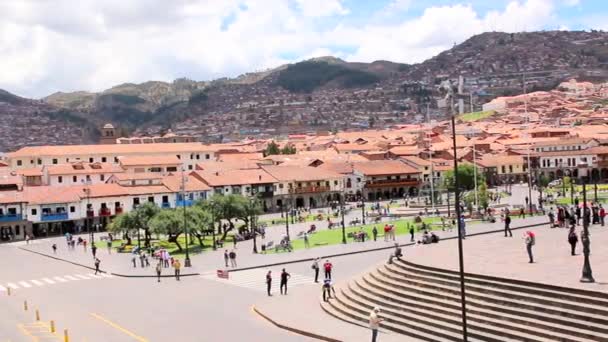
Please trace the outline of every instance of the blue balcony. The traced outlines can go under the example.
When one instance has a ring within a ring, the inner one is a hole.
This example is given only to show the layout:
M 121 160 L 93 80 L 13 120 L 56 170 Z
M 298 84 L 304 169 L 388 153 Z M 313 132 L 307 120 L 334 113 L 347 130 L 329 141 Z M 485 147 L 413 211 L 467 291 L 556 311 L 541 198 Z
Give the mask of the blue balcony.
M 161 208 L 166 209 L 171 208 L 171 206 L 169 202 L 164 202 L 161 204 Z
M 54 213 L 44 214 L 43 212 L 41 219 L 43 221 L 63 221 L 68 220 L 68 213 Z
M 22 215 L 20 214 L 7 214 L 3 215 L 0 215 L 0 222 L 8 222 L 21 221 L 22 219 Z
M 177 200 L 176 203 L 176 209 L 177 207 L 181 207 L 185 206 L 188 207 L 193 205 L 194 203 L 194 201 L 192 200 Z

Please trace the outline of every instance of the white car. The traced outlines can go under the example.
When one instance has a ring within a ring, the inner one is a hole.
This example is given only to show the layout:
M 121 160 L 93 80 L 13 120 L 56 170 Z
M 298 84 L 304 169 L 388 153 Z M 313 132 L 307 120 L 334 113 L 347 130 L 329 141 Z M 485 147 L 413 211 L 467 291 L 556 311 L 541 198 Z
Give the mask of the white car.
M 558 180 L 551 181 L 548 185 L 550 187 L 557 187 L 562 185 L 562 180 L 558 179 Z

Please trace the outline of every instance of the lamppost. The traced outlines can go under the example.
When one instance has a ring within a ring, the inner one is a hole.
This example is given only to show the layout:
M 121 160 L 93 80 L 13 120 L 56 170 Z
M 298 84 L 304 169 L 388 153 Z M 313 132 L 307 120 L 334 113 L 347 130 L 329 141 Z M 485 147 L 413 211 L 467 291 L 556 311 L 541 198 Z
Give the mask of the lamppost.
M 183 216 L 183 220 L 185 235 L 185 256 L 184 267 L 191 267 L 191 260 L 189 254 L 189 238 L 187 222 L 186 211 L 186 198 L 185 175 L 184 168 L 182 165 L 182 198 Z
M 87 202 L 85 212 L 85 225 L 87 233 L 90 237 L 91 247 L 94 242 L 93 237 L 94 239 L 94 235 L 92 230 L 90 226 L 89 217 L 90 196 L 91 191 L 89 187 L 89 183 L 86 183 L 85 188 L 83 188 L 83 191 L 86 196 Z M 93 209 L 91 211 L 94 213 Z
M 362 224 L 365 225 L 366 223 L 365 216 L 365 198 L 362 191 L 361 195 L 362 215 Z
M 256 240 L 257 234 L 257 230 L 255 224 L 255 218 L 254 213 L 256 204 L 255 200 L 256 199 L 252 197 L 248 200 L 250 200 L 250 225 L 252 229 L 253 233 L 253 253 L 256 254 L 258 253 L 257 246 L 257 238 Z
M 463 230 L 460 226 L 461 212 L 459 196 L 458 167 L 456 139 L 455 120 L 454 111 L 452 105 L 452 113 L 451 117 L 453 146 L 454 174 L 455 209 L 458 232 L 458 244 L 459 266 L 461 301 L 461 308 L 463 341 L 468 342 L 467 324 L 466 311 L 466 305 L 465 284 L 464 273 L 463 240 Z
M 571 205 L 575 203 L 574 200 L 574 187 L 575 179 L 572 177 L 570 177 L 570 197 L 571 201 L 570 203 Z
M 583 245 L 584 263 L 582 272 L 582 276 L 579 282 L 587 283 L 591 283 L 595 282 L 592 273 L 589 256 L 590 254 L 590 237 L 588 227 L 590 222 L 589 222 L 587 201 L 586 190 L 586 183 L 584 179 L 583 180 L 582 188 L 583 192 L 583 233 L 581 237 Z
M 345 244 L 347 243 L 345 230 L 345 226 L 344 207 L 344 199 L 343 196 L 340 202 L 341 221 L 342 231 L 342 243 Z

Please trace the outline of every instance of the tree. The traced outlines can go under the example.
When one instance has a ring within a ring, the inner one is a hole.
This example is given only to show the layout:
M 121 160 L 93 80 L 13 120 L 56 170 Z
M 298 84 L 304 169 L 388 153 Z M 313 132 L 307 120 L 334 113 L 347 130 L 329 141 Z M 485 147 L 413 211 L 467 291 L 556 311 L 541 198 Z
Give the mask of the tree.
M 213 215 L 215 220 L 220 222 L 225 219 L 228 223 L 227 229 L 223 229 L 221 240 L 225 240 L 228 232 L 234 229 L 234 220 L 243 220 L 247 225 L 249 221 L 248 214 L 246 209 L 250 201 L 241 195 L 229 194 L 231 195 L 215 195 L 208 201 L 202 203 L 203 208 L 207 208 Z
M 155 215 L 150 221 L 149 224 L 153 232 L 157 234 L 163 234 L 167 236 L 167 241 L 175 243 L 179 251 L 181 252 L 182 248 L 177 238 L 183 233 L 184 226 L 183 213 L 181 210 L 162 210 Z
M 537 179 L 537 186 L 539 193 L 539 199 L 542 199 L 542 194 L 543 190 L 547 187 L 550 182 L 548 177 L 543 174 L 541 174 Z M 539 202 L 541 209 L 542 207 L 542 200 L 540 200 Z
M 273 141 L 271 141 L 267 146 L 265 151 L 264 154 L 264 155 L 268 156 L 269 155 L 277 155 L 281 153 L 279 146 Z
M 210 210 L 201 206 L 193 206 L 186 209 L 187 220 L 190 225 L 188 227 L 190 233 L 196 237 L 198 241 L 201 248 L 204 247 L 203 238 L 208 231 L 210 226 L 213 230 L 213 216 Z
M 458 179 L 460 190 L 471 190 L 475 188 L 475 184 L 474 165 L 466 163 L 468 164 L 460 164 L 458 167 Z M 452 191 L 454 190 L 454 170 L 450 170 L 446 172 L 444 180 L 444 184 Z M 483 174 L 477 169 L 477 185 L 485 184 L 485 179 Z
M 108 227 L 109 231 L 117 233 L 123 233 L 123 239 L 127 240 L 129 246 L 132 242 L 132 230 L 135 234 L 140 230 L 144 230 L 144 246 L 150 246 L 151 236 L 150 229 L 148 224 L 151 218 L 155 216 L 161 209 L 153 203 L 145 203 L 134 210 L 130 212 L 121 214 L 114 218 Z
M 280 153 L 285 155 L 290 154 L 295 154 L 296 152 L 296 147 L 290 144 L 286 144 L 280 151 Z

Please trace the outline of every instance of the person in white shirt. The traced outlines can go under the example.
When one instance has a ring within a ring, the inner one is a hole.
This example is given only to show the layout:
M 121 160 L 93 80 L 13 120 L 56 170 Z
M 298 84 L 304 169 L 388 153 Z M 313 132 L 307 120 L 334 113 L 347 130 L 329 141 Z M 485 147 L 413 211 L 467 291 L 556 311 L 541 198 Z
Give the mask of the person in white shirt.
M 376 342 L 377 340 L 378 331 L 380 323 L 384 320 L 378 316 L 380 309 L 376 306 L 371 312 L 369 316 L 369 324 L 370 328 L 372 331 L 372 342 Z

